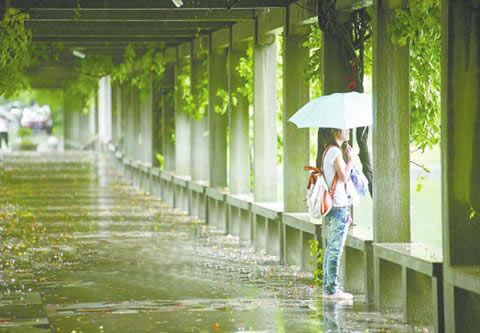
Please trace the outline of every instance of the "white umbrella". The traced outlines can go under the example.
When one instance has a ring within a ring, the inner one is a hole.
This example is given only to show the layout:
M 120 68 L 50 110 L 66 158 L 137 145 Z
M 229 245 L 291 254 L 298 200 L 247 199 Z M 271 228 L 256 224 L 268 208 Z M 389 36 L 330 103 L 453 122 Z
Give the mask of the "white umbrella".
M 2 116 L 7 119 L 11 121 L 15 121 L 16 120 L 14 116 L 10 113 L 6 111 L 3 107 L 0 107 L 0 116 Z
M 372 96 L 367 94 L 355 92 L 349 92 L 347 93 L 336 93 L 329 95 L 322 96 L 311 101 L 306 104 L 288 120 L 292 122 L 299 128 L 310 128 L 314 127 L 346 129 L 369 126 L 372 125 Z

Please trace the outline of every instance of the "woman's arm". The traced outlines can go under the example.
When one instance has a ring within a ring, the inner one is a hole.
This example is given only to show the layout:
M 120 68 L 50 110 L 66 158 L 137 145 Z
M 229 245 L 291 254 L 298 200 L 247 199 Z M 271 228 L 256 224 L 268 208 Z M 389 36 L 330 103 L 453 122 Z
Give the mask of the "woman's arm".
M 353 155 L 352 157 L 352 148 L 347 144 L 345 152 L 347 156 L 348 160 L 346 164 L 341 154 L 335 160 L 335 165 L 338 176 L 340 181 L 345 182 L 347 181 L 351 171 Z

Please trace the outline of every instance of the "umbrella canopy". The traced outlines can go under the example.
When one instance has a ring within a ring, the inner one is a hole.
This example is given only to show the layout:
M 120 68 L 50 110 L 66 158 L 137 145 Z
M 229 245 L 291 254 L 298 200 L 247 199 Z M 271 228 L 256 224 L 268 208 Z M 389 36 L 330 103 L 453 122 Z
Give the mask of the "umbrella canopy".
M 0 107 L 0 116 L 1 116 L 11 121 L 12 121 L 16 120 L 14 116 L 8 112 L 2 107 Z
M 329 95 L 322 96 L 311 101 L 306 104 L 288 120 L 294 123 L 299 128 L 308 128 L 315 127 L 330 128 L 347 129 L 359 127 L 363 127 L 372 125 L 372 96 L 367 94 L 355 92 L 350 92 L 346 93 L 336 93 Z

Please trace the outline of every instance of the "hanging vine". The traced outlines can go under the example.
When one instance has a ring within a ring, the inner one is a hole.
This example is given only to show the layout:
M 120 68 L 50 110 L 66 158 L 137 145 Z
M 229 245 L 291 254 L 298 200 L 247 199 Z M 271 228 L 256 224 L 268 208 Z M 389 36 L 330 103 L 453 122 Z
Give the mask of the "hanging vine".
M 240 57 L 238 65 L 235 68 L 235 70 L 240 77 L 243 78 L 245 84 L 239 87 L 229 96 L 228 92 L 224 89 L 218 89 L 215 95 L 221 99 L 220 104 L 215 106 L 215 112 L 221 115 L 225 114 L 228 110 L 229 102 L 234 107 L 238 106 L 238 101 L 242 96 L 248 100 L 249 105 L 253 105 L 253 47 L 251 43 L 250 43 L 246 51 L 245 57 Z
M 27 14 L 21 13 L 16 9 L 8 7 L 3 18 L 0 22 L 0 96 L 7 98 L 13 95 L 19 91 L 24 90 L 29 88 L 28 78 L 26 74 L 26 70 L 31 64 L 31 51 L 30 49 L 32 37 L 31 31 L 25 28 L 24 21 L 28 18 Z
M 322 32 L 318 25 L 314 24 L 310 26 L 310 31 L 307 40 L 301 45 L 308 49 L 310 53 L 309 58 L 308 64 L 309 65 L 305 66 L 304 73 L 305 80 L 310 83 L 312 90 L 313 97 L 319 97 L 321 94 L 322 77 L 323 73 L 322 60 Z
M 208 73 L 205 69 L 201 71 L 201 76 L 196 78 L 196 80 L 193 84 L 192 88 L 192 107 L 193 109 L 191 115 L 193 119 L 200 120 L 203 116 L 207 114 L 208 102 L 209 98 L 208 93 Z M 208 64 L 208 58 L 204 57 L 200 65 L 202 69 L 203 68 L 207 68 Z
M 440 0 L 410 0 L 408 9 L 396 9 L 393 21 L 388 26 L 388 30 L 392 43 L 403 46 L 409 43 L 410 61 L 410 142 L 423 152 L 427 148 L 432 148 L 440 144 L 441 130 L 440 94 L 441 86 L 441 5 Z
M 88 56 L 84 59 L 81 59 L 79 67 L 76 71 L 77 75 L 63 82 L 63 86 L 74 98 L 70 99 L 70 107 L 75 110 L 83 110 L 84 113 L 89 113 L 93 103 L 97 96 L 98 86 L 98 81 L 100 78 L 113 72 L 114 65 L 111 57 L 105 56 Z
M 241 95 L 248 99 L 248 105 L 253 105 L 253 46 L 251 42 L 247 48 L 245 57 L 240 57 L 239 62 L 235 69 L 239 75 L 239 76 L 243 78 L 245 83 L 243 86 L 237 88 L 237 92 Z
M 163 74 L 165 67 L 165 60 L 162 52 L 158 51 L 151 45 L 142 56 L 138 56 L 132 44 L 130 44 L 125 48 L 123 60 L 120 64 L 114 64 L 113 60 L 111 56 L 88 55 L 83 59 L 79 60 L 79 67 L 76 69 L 77 75 L 63 82 L 64 88 L 72 91 L 75 100 L 74 109 L 83 109 L 84 113 L 89 111 L 97 96 L 98 82 L 100 78 L 108 75 L 112 76 L 112 81 L 137 89 L 140 93 L 140 98 L 144 100 L 149 93 L 153 78 L 160 79 Z

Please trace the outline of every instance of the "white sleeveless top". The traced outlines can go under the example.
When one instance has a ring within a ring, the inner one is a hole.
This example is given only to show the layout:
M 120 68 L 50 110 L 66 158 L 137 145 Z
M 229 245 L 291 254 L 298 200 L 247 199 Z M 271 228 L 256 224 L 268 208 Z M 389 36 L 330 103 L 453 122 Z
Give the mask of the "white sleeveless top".
M 335 146 L 331 146 L 325 156 L 322 168 L 328 186 L 331 188 L 336 171 L 335 162 L 337 157 L 343 158 L 342 152 L 339 148 Z M 336 188 L 334 193 L 333 200 L 333 207 L 344 207 L 350 205 L 347 195 L 345 182 L 338 179 Z

